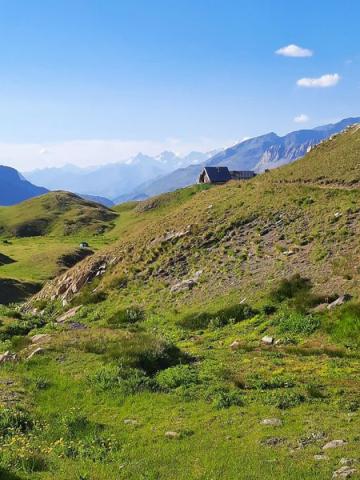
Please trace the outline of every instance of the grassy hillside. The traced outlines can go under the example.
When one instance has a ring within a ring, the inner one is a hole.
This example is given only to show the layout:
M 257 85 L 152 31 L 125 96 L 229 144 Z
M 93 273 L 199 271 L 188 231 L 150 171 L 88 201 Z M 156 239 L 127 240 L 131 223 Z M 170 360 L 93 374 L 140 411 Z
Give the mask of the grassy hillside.
M 0 401 L 5 408 L 0 413 L 0 462 L 5 478 L 32 479 L 163 480 L 248 480 L 329 479 L 339 468 L 347 468 L 353 478 L 358 478 L 360 410 L 359 395 L 360 342 L 359 241 L 360 191 L 349 174 L 359 149 L 359 132 L 352 130 L 322 146 L 292 167 L 286 167 L 243 183 L 233 182 L 220 187 L 196 186 L 138 203 L 134 202 L 116 207 L 118 216 L 113 229 L 99 237 L 108 244 L 49 283 L 21 310 L 2 307 L 0 332 L 1 350 L 16 353 L 17 360 L 0 365 Z M 311 168 L 310 159 L 315 155 L 320 169 Z M 0 270 L 11 266 L 5 255 Z
M 27 237 L 42 236 L 51 234 L 54 235 L 65 236 L 80 233 L 102 233 L 110 226 L 109 224 L 116 216 L 112 211 L 103 206 L 84 200 L 76 195 L 65 192 L 50 192 L 50 193 L 37 197 L 31 199 L 14 206 L 8 207 L 0 207 L 0 234 L 17 237 Z

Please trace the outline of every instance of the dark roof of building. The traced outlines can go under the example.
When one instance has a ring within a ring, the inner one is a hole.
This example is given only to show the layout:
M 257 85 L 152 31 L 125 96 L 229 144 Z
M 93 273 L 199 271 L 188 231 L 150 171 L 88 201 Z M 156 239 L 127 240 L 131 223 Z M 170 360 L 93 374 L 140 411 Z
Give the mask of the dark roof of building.
M 211 182 L 226 182 L 230 180 L 231 180 L 231 175 L 228 168 L 226 167 L 205 167 L 205 170 Z

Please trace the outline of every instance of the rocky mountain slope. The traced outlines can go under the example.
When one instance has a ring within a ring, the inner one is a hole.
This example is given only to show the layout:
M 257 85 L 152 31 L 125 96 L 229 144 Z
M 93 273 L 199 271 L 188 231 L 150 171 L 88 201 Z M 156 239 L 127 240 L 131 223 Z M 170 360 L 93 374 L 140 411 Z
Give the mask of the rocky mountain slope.
M 203 166 L 207 165 L 226 166 L 233 170 L 253 170 L 260 172 L 289 163 L 303 156 L 315 145 L 346 128 L 348 126 L 360 122 L 360 118 L 348 118 L 337 123 L 318 127 L 311 130 L 303 130 L 292 132 L 282 137 L 272 133 L 250 139 L 226 149 L 199 165 L 179 169 L 171 173 L 141 185 L 126 198 L 138 198 L 155 195 L 168 191 L 172 191 L 195 183 Z
M 192 302 L 200 296 L 202 300 L 241 287 L 245 296 L 250 295 L 259 283 L 263 290 L 281 275 L 290 275 L 300 270 L 312 279 L 319 290 L 330 294 L 332 289 L 353 291 L 357 287 L 358 273 L 353 269 L 359 254 L 357 238 L 359 233 L 358 212 L 359 190 L 353 186 L 359 183 L 358 154 L 360 147 L 360 130 L 355 126 L 347 132 L 318 146 L 307 156 L 291 165 L 261 175 L 249 182 L 231 182 L 225 186 L 213 188 L 195 187 L 129 205 L 127 222 L 131 225 L 125 228 L 118 242 L 81 263 L 61 277 L 48 284 L 38 298 L 60 297 L 68 300 L 96 275 L 101 275 L 100 288 L 108 289 L 116 278 L 126 276 L 128 287 L 119 294 L 139 296 L 139 292 L 162 288 L 164 302 L 174 303 L 174 292 L 179 288 L 187 293 L 180 295 L 181 301 Z M 351 279 L 337 275 L 336 263 L 342 264 Z M 319 187 L 332 182 L 340 188 L 328 190 Z

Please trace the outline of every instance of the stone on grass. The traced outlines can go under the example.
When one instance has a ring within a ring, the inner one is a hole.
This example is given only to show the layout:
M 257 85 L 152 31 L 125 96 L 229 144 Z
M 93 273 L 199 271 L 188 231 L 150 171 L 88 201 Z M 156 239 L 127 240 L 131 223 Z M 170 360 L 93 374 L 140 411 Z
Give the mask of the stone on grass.
M 34 344 L 43 343 L 48 342 L 46 341 L 50 340 L 51 336 L 50 334 L 36 334 L 38 335 L 34 335 L 31 339 L 31 342 Z
M 336 439 L 338 440 L 333 440 L 327 443 L 323 446 L 323 450 L 331 449 L 341 447 L 346 445 L 347 443 L 346 441 L 341 439 Z
M 275 418 L 267 418 L 265 419 L 264 419 L 260 422 L 262 425 L 271 426 L 281 426 L 283 423 L 281 419 Z
M 350 458 L 346 458 L 344 457 L 340 459 L 339 463 L 340 465 L 344 465 L 348 466 L 353 465 L 356 461 L 357 460 Z
M 316 454 L 318 455 L 314 455 L 314 460 L 317 461 L 324 461 L 329 459 L 329 457 L 323 454 Z
M 350 478 L 353 474 L 357 472 L 358 471 L 354 468 L 345 465 L 340 468 L 333 473 L 333 479 L 345 479 Z
M 274 342 L 274 337 L 269 336 L 265 335 L 267 336 L 264 336 L 261 340 L 263 344 L 268 345 L 272 345 Z
M 173 431 L 169 431 L 165 432 L 165 437 L 169 439 L 173 439 L 181 437 L 179 436 L 181 435 L 177 432 Z
M 17 357 L 15 353 L 12 353 L 9 351 L 4 352 L 6 353 L 0 354 L 0 364 L 6 363 L 8 362 L 15 361 Z
M 28 355 L 27 360 L 28 360 L 32 358 L 37 355 L 43 354 L 45 350 L 43 348 L 39 347 L 37 348 L 32 352 Z
M 236 340 L 235 341 L 231 343 L 230 348 L 234 351 L 239 349 L 241 345 L 240 341 Z
M 129 425 L 136 425 L 138 424 L 137 420 L 133 419 L 125 419 L 124 422 L 124 424 Z
M 330 310 L 339 306 L 343 305 L 349 298 L 349 296 L 347 295 L 343 295 L 339 297 L 334 301 L 327 306 L 327 309 Z
M 58 323 L 62 323 L 66 321 L 75 316 L 75 315 L 82 305 L 78 305 L 80 306 L 76 306 L 70 309 L 56 319 L 57 324 Z

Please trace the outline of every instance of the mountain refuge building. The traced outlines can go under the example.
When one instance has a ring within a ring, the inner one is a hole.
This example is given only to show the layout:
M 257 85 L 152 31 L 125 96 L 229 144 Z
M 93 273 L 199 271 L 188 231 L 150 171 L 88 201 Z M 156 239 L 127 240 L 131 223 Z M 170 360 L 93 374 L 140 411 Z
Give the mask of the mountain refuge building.
M 223 184 L 231 180 L 247 180 L 252 178 L 256 176 L 256 173 L 252 171 L 231 171 L 226 167 L 221 166 L 219 167 L 205 167 L 200 174 L 198 181 L 198 183 L 215 184 Z

